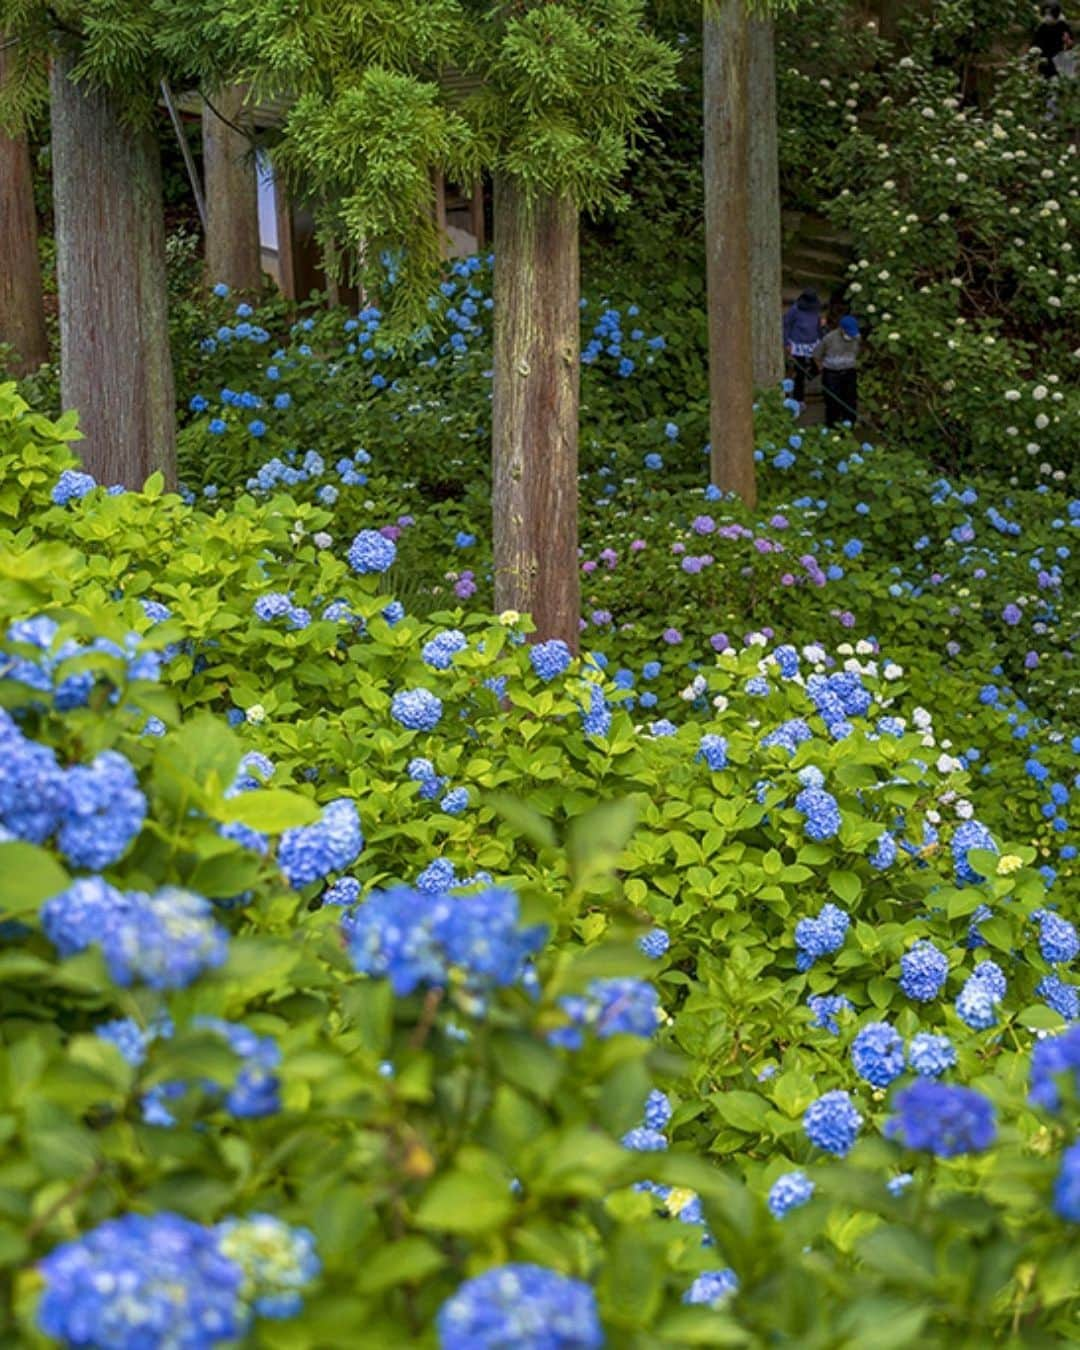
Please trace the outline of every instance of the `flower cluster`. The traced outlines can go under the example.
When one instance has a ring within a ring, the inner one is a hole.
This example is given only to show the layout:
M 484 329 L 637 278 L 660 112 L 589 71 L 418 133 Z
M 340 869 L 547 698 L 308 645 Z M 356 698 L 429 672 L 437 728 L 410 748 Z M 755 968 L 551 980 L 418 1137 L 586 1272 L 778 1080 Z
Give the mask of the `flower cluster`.
M 847 1092 L 838 1089 L 827 1092 L 810 1104 L 803 1116 L 803 1128 L 810 1142 L 824 1151 L 839 1157 L 845 1157 L 853 1147 L 863 1120 Z
M 546 930 L 542 927 L 520 928 L 517 896 L 508 890 L 493 888 L 471 894 L 459 895 L 400 887 L 372 894 L 345 920 L 344 929 L 354 967 L 367 975 L 388 979 L 395 994 L 403 997 L 422 987 L 445 989 L 455 984 L 478 995 L 514 983 L 521 977 L 527 958 L 543 944 Z
M 995 1113 L 992 1103 L 974 1089 L 937 1082 L 929 1078 L 921 1077 L 897 1094 L 894 1103 L 895 1115 L 886 1123 L 885 1133 L 911 1149 L 930 1152 L 947 1158 L 988 1148 L 996 1137 Z
M 290 829 L 283 834 L 278 847 L 278 863 L 291 887 L 299 889 L 336 871 L 342 871 L 351 865 L 363 849 L 364 839 L 356 806 L 350 799 L 340 798 L 324 807 L 321 820 L 311 825 Z
M 206 970 L 222 965 L 227 955 L 228 934 L 213 920 L 213 907 L 202 896 L 170 886 L 152 895 L 119 892 L 98 876 L 76 880 L 71 886 L 45 903 L 40 914 L 43 929 L 62 956 L 70 956 L 96 944 L 101 948 L 112 979 L 121 987 L 141 982 L 155 989 L 183 989 Z
M 500 1350 L 504 1347 L 519 1347 L 523 1350 L 598 1350 L 605 1342 L 592 1289 L 587 1284 L 534 1264 L 511 1264 L 495 1268 L 464 1283 L 438 1312 L 437 1325 L 441 1350 Z
M 391 703 L 391 716 L 404 728 L 411 731 L 432 731 L 439 723 L 443 710 L 442 700 L 426 689 L 420 688 L 399 691 L 393 695 Z
M 850 916 L 835 905 L 827 901 L 816 918 L 804 918 L 799 921 L 795 930 L 795 940 L 797 948 L 797 967 L 801 972 L 809 969 L 819 957 L 838 951 L 843 946 L 850 923 Z
M 659 1000 L 655 988 L 648 982 L 632 978 L 612 978 L 591 980 L 584 996 L 576 995 L 562 996 L 558 1004 L 570 1023 L 549 1033 L 550 1043 L 569 1049 L 579 1049 L 584 1043 L 584 1032 L 590 1031 L 600 1040 L 622 1033 L 647 1038 L 653 1036 L 660 1022 Z
M 60 767 L 52 750 L 26 738 L 9 715 L 0 708 L 0 827 L 13 837 L 40 844 L 55 835 L 58 846 L 72 865 L 96 871 L 117 862 L 143 827 L 147 803 L 130 762 L 116 751 L 104 750 L 88 765 L 74 765 L 65 771 Z

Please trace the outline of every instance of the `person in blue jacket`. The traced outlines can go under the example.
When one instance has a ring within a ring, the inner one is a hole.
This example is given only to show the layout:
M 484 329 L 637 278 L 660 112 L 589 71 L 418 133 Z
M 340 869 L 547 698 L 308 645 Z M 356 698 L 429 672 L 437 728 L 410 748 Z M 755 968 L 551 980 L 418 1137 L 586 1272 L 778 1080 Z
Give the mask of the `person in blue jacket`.
M 824 324 L 821 302 L 815 290 L 806 289 L 786 312 L 783 321 L 783 336 L 786 352 L 794 367 L 794 383 L 793 396 L 800 405 L 805 405 L 806 381 L 815 378 L 817 369 L 813 359 L 813 352 L 820 338 Z

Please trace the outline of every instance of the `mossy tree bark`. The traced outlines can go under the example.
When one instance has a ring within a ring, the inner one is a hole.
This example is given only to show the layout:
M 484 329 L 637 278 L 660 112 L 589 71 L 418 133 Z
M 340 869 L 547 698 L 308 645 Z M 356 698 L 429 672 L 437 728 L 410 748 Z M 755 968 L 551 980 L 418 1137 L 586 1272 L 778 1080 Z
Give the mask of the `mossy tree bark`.
M 576 652 L 580 611 L 579 567 L 577 550 L 579 363 L 579 212 L 569 198 L 530 197 L 512 178 L 495 176 L 495 240 L 493 424 L 493 519 L 496 610 L 512 609 L 533 615 L 537 639 L 561 638 Z
M 706 7 L 704 19 L 704 165 L 706 254 L 709 331 L 711 481 L 722 490 L 734 492 L 750 507 L 757 503 L 754 461 L 749 204 L 749 139 L 748 118 L 749 30 L 743 0 L 724 0 Z
M 751 303 L 753 384 L 758 388 L 776 386 L 785 375 L 781 329 L 782 261 L 782 237 L 779 170 L 775 46 L 774 26 L 771 20 L 752 18 L 749 25 L 749 180 Z
M 169 344 L 161 171 L 158 145 L 152 127 L 125 125 L 105 94 L 71 81 L 74 58 L 63 52 L 54 58 L 51 87 L 51 117 L 57 265 L 60 299 L 61 390 L 64 407 L 78 409 L 84 438 L 78 447 L 87 468 L 100 482 L 138 488 L 156 469 L 164 472 L 167 483 L 175 482 L 175 419 L 173 374 Z
M 207 217 L 205 268 L 207 286 L 223 282 L 233 290 L 247 294 L 258 293 L 262 284 L 257 172 L 252 142 L 246 133 L 251 120 L 244 86 L 229 86 L 213 94 L 203 108 L 204 187 Z
M 15 375 L 24 375 L 35 370 L 49 359 L 34 203 L 32 166 L 28 143 L 24 136 L 9 136 L 0 131 L 0 342 L 11 347 L 15 356 L 8 363 Z M 0 33 L 0 86 L 5 81 L 8 58 L 5 49 L 5 37 Z

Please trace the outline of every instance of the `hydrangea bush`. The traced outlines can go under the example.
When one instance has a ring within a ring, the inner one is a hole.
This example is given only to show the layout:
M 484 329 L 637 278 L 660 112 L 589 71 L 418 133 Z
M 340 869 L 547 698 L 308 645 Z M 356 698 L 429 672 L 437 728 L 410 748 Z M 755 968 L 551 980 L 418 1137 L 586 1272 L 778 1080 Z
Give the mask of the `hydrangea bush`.
M 0 806 L 10 1178 L 3 1229 L 16 1336 L 92 1344 L 160 1325 L 197 1347 L 248 1335 L 265 1344 L 319 1345 L 357 1327 L 382 1343 L 537 1345 L 557 1326 L 568 1345 L 688 1344 L 877 1327 L 884 1298 L 906 1331 L 1009 1327 L 1018 1315 L 1052 1333 L 1076 1316 L 1067 1240 L 1075 1215 L 1076 937 L 1071 869 L 1040 873 L 1042 828 L 950 736 L 961 713 L 932 704 L 936 683 L 863 639 L 848 649 L 756 633 L 711 644 L 606 627 L 593 655 L 528 644 L 523 619 L 459 606 L 414 618 L 394 598 L 397 556 L 375 510 L 343 532 L 329 507 L 277 493 L 199 509 L 151 481 L 143 493 L 54 493 L 60 461 L 0 568 L 5 770 Z M 1011 738 L 1006 680 L 969 733 L 1005 776 L 1025 757 L 1054 764 L 1067 798 L 1030 772 L 1032 799 L 1069 808 L 1068 742 Z M 655 529 L 678 534 L 682 497 L 657 488 Z M 982 1238 L 960 1270 L 949 1253 L 976 1225 Z M 857 571 L 876 547 L 863 529 L 864 549 L 836 550 Z M 762 537 L 724 502 L 707 509 Z

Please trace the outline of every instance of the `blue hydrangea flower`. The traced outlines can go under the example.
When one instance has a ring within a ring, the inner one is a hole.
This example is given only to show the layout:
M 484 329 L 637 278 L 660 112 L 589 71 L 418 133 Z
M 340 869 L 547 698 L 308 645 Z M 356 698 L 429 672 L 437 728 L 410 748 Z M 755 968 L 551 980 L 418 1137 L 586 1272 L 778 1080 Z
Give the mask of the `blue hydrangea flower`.
M 100 1038 L 114 1045 L 129 1064 L 137 1068 L 144 1063 L 151 1044 L 160 1037 L 168 1038 L 173 1035 L 173 1023 L 166 1017 L 159 1017 L 147 1027 L 143 1027 L 131 1017 L 124 1017 L 99 1024 L 95 1029 L 95 1034 Z
M 383 573 L 389 569 L 395 560 L 397 551 L 394 541 L 374 530 L 366 529 L 360 531 L 353 539 L 347 554 L 349 564 L 354 571 L 360 574 Z
M 727 764 L 727 742 L 725 738 L 717 734 L 707 733 L 701 737 L 696 758 L 704 761 L 710 771 L 719 771 L 725 768 Z
M 593 1291 L 587 1284 L 537 1265 L 508 1263 L 465 1282 L 440 1308 L 437 1319 L 440 1350 L 503 1350 L 511 1346 L 518 1350 L 598 1350 L 605 1342 Z
M 993 1026 L 997 1019 L 996 1009 L 1000 999 L 989 984 L 973 976 L 965 982 L 956 1000 L 956 1011 L 961 1020 L 974 1030 L 986 1030 Z
M 457 884 L 454 866 L 447 858 L 437 858 L 430 863 L 419 875 L 416 880 L 416 887 L 421 891 L 431 894 L 444 893 L 454 888 Z
M 834 1090 L 826 1093 L 811 1104 L 804 1113 L 803 1122 L 804 1131 L 812 1144 L 826 1152 L 843 1158 L 853 1147 L 863 1120 L 846 1091 Z
M 914 1181 L 914 1177 L 912 1173 L 902 1173 L 887 1180 L 886 1187 L 890 1195 L 896 1198 L 900 1197 L 911 1185 Z
M 543 680 L 549 682 L 565 672 L 571 664 L 572 654 L 567 644 L 562 639 L 551 639 L 531 646 L 529 650 L 529 659 L 535 673 Z
M 1080 1026 L 1075 1026 L 1060 1034 L 1036 1042 L 1032 1051 L 1030 1077 L 1030 1099 L 1034 1104 L 1055 1112 L 1060 1106 L 1060 1097 L 1056 1079 L 1058 1075 L 1071 1075 L 1073 1079 L 1073 1090 L 1080 1095 Z
M 994 961 L 984 960 L 975 966 L 972 978 L 982 982 L 989 988 L 995 999 L 999 1001 L 1004 998 L 1007 988 L 1006 978 L 1003 971 Z
M 66 468 L 61 474 L 51 493 L 51 501 L 57 505 L 65 505 L 74 500 L 80 500 L 98 485 L 93 476 L 87 473 Z
M 644 1112 L 644 1121 L 647 1128 L 660 1131 L 664 1130 L 669 1123 L 672 1115 L 672 1108 L 671 1103 L 667 1095 L 658 1089 L 652 1089 L 647 1097 Z
M 340 798 L 324 807 L 321 820 L 311 825 L 290 829 L 283 834 L 278 847 L 278 863 L 290 886 L 299 889 L 336 871 L 343 871 L 353 863 L 363 849 L 364 839 L 355 803 L 348 799 Z
M 877 870 L 884 870 L 891 866 L 897 857 L 897 845 L 893 835 L 885 831 L 879 838 L 874 849 L 869 856 L 869 863 Z
M 798 793 L 795 800 L 795 808 L 805 816 L 804 831 L 808 838 L 818 842 L 833 838 L 839 832 L 841 821 L 838 804 L 831 794 L 821 788 L 807 787 Z
M 655 1032 L 660 1020 L 659 1001 L 655 988 L 648 982 L 632 978 L 613 978 L 591 980 L 584 996 L 562 996 L 558 1004 L 570 1021 L 570 1025 L 549 1033 L 550 1043 L 569 1049 L 578 1049 L 584 1042 L 583 1031 L 591 1031 L 601 1040 L 620 1034 L 650 1038 Z
M 668 951 L 670 944 L 669 934 L 661 928 L 654 928 L 638 939 L 638 946 L 644 954 L 654 960 L 659 959 Z
M 231 1087 L 225 1091 L 224 1106 L 236 1118 L 260 1118 L 277 1113 L 280 1109 L 280 1081 L 275 1071 L 281 1064 L 281 1051 L 273 1037 L 260 1036 L 244 1025 L 209 1016 L 198 1016 L 192 1019 L 192 1026 L 219 1036 L 242 1062 Z M 208 1085 L 208 1091 L 219 1092 L 217 1085 Z
M 468 644 L 465 635 L 460 630 L 453 629 L 440 631 L 424 645 L 421 651 L 421 659 L 434 669 L 445 670 L 451 667 L 454 655 L 466 648 Z
M 1065 983 L 1054 975 L 1046 975 L 1036 987 L 1035 994 L 1067 1021 L 1080 1020 L 1080 988 Z
M 1080 938 L 1073 924 L 1052 911 L 1041 909 L 1033 913 L 1032 917 L 1040 926 L 1039 947 L 1044 960 L 1051 964 L 1068 964 L 1080 953 Z
M 258 597 L 254 602 L 253 609 L 257 618 L 264 622 L 269 622 L 286 616 L 292 611 L 292 603 L 288 594 L 277 592 L 268 592 Z
M 900 988 L 907 997 L 918 1002 L 931 1002 L 938 996 L 946 981 L 949 969 L 948 958 L 927 940 L 920 940 L 901 957 L 901 969 Z
M 434 694 L 422 687 L 414 689 L 398 691 L 392 698 L 391 707 L 391 715 L 401 726 L 412 731 L 432 731 L 442 717 L 443 706 L 442 701 Z
M 146 798 L 139 788 L 134 769 L 126 758 L 116 751 L 106 750 L 96 756 L 91 765 L 77 765 L 68 770 L 64 786 L 64 811 L 57 837 L 58 846 L 72 865 L 98 872 L 118 860 L 142 828 L 146 813 Z
M 853 1005 L 845 995 L 809 995 L 806 1002 L 813 1014 L 813 1026 L 824 1029 L 833 1035 L 838 1035 L 840 1030 L 837 1019 L 840 1014 L 847 1011 L 853 1011 Z
M 682 1301 L 687 1304 L 698 1304 L 716 1307 L 738 1291 L 738 1277 L 732 1269 L 726 1268 L 721 1270 L 705 1272 L 695 1278 L 689 1289 L 684 1293 Z
M 764 748 L 780 747 L 793 754 L 799 745 L 813 738 L 813 733 L 808 724 L 802 718 L 793 718 L 785 722 L 763 737 L 761 743 Z
M 785 679 L 792 679 L 799 673 L 800 659 L 797 649 L 790 645 L 782 645 L 777 647 L 773 653 L 773 659 L 780 670 L 781 676 Z
M 323 893 L 322 904 L 327 905 L 344 907 L 354 905 L 360 899 L 361 885 L 357 879 L 350 877 L 342 877 L 337 880 Z
M 837 906 L 829 902 L 824 905 L 816 918 L 803 918 L 796 924 L 795 941 L 798 949 L 797 966 L 800 971 L 805 971 L 821 956 L 837 951 L 843 946 L 850 923 L 850 917 Z
M 66 809 L 67 799 L 65 776 L 52 750 L 24 737 L 8 713 L 0 707 L 0 828 L 15 838 L 39 845 L 54 834 Z
M 467 788 L 459 787 L 451 790 L 445 794 L 440 803 L 440 808 L 443 812 L 452 816 L 461 815 L 469 806 L 469 793 Z
M 445 988 L 457 982 L 478 994 L 512 984 L 520 978 L 526 959 L 542 946 L 546 930 L 542 926 L 520 929 L 518 899 L 513 892 L 495 887 L 464 896 L 400 887 L 371 894 L 350 918 L 346 932 L 350 955 L 356 970 L 375 977 L 388 979 L 395 994 L 403 997 L 422 987 Z
M 639 1126 L 629 1131 L 620 1139 L 623 1146 L 633 1151 L 644 1152 L 663 1151 L 668 1148 L 668 1140 L 663 1133 L 645 1126 Z
M 213 906 L 201 896 L 176 888 L 166 888 L 151 896 L 140 893 L 121 893 L 97 877 L 80 879 L 45 903 L 40 913 L 43 930 L 64 957 L 96 944 L 100 946 L 113 981 L 123 987 L 138 982 L 156 989 L 185 988 L 205 970 L 223 964 L 227 954 L 228 935 L 214 920 Z
M 225 1341 L 243 1338 L 250 1315 L 240 1295 L 244 1280 L 243 1268 L 222 1253 L 216 1232 L 179 1215 L 163 1212 L 150 1217 L 134 1214 L 108 1220 L 81 1237 L 58 1246 L 38 1266 L 45 1286 L 37 1310 L 37 1326 L 47 1336 L 68 1346 L 174 1347 L 178 1350 L 206 1350 Z
M 807 1204 L 815 1193 L 815 1184 L 803 1171 L 797 1170 L 782 1175 L 773 1183 L 768 1196 L 768 1206 L 775 1218 L 783 1218 L 789 1211 Z
M 993 1143 L 996 1136 L 995 1112 L 992 1102 L 973 1089 L 940 1083 L 929 1077 L 921 1077 L 898 1093 L 893 1103 L 896 1114 L 885 1124 L 885 1134 L 911 1149 L 930 1152 L 941 1157 L 949 1158 L 986 1149 Z
M 308 1229 L 290 1226 L 271 1214 L 254 1213 L 241 1218 L 229 1218 L 216 1226 L 219 1249 L 226 1258 L 240 1267 L 245 1277 L 241 1295 L 259 1317 L 286 1318 L 296 1316 L 303 1307 L 302 1291 L 317 1278 L 321 1269 L 314 1236 Z
M 1074 1143 L 1063 1153 L 1061 1167 L 1055 1180 L 1053 1196 L 1053 1207 L 1058 1216 L 1068 1222 L 1080 1225 L 1080 1141 Z
M 956 880 L 962 884 L 977 884 L 986 878 L 973 869 L 968 862 L 968 853 L 972 850 L 985 850 L 997 852 L 997 847 L 988 829 L 978 820 L 969 820 L 961 823 L 954 833 L 951 846 Z
M 595 684 L 589 684 L 589 709 L 582 709 L 582 726 L 587 735 L 599 738 L 606 737 L 610 731 L 612 719 L 612 713 L 601 688 Z
M 903 1041 L 898 1032 L 885 1022 L 874 1022 L 866 1025 L 858 1032 L 851 1046 L 852 1061 L 858 1075 L 876 1087 L 885 1088 L 905 1071 L 905 1063 Z
M 908 1050 L 908 1063 L 912 1070 L 924 1077 L 939 1077 L 949 1069 L 955 1066 L 957 1058 L 955 1049 L 947 1037 L 927 1032 L 920 1032 L 913 1037 Z

